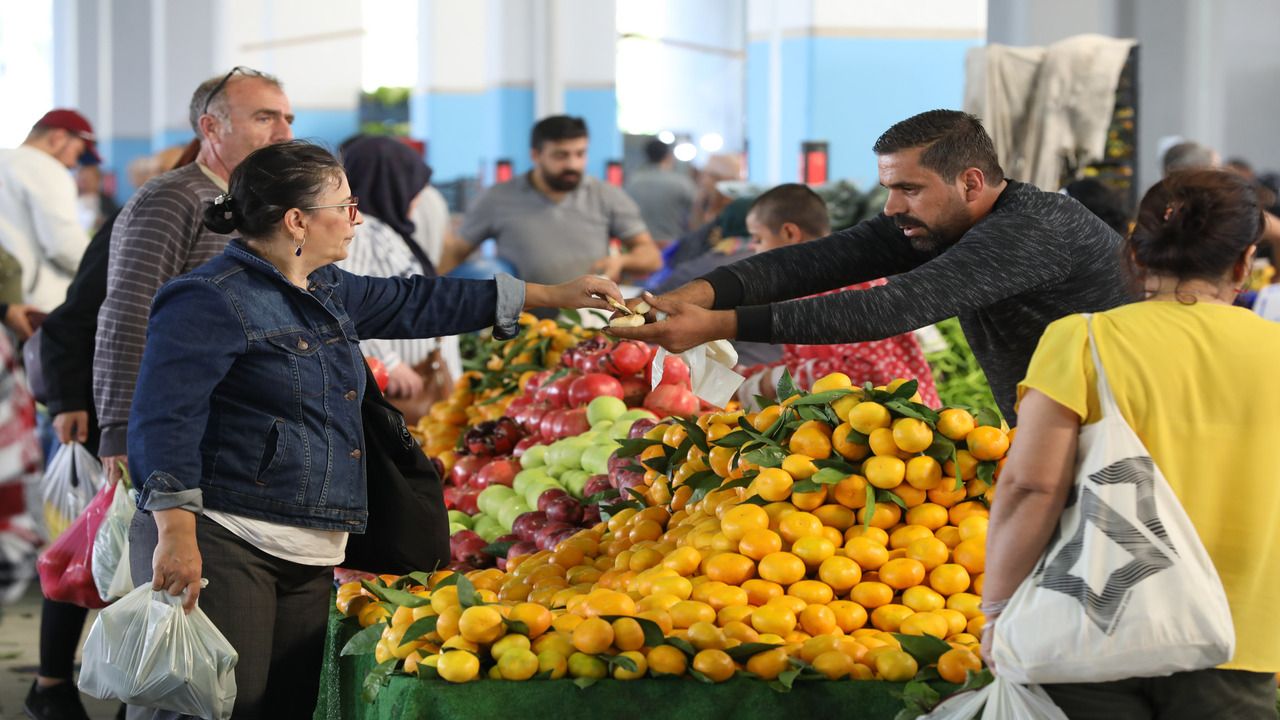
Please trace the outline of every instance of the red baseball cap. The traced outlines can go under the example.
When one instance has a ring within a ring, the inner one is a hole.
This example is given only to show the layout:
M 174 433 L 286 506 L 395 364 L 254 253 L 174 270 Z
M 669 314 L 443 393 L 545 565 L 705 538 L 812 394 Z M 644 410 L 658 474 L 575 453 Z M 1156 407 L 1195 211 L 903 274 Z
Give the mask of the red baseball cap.
M 92 126 L 86 118 L 75 110 L 67 109 L 55 109 L 46 113 L 35 125 L 39 127 L 62 129 L 80 138 L 86 142 L 85 151 L 97 162 L 102 162 L 96 151 L 96 139 Z

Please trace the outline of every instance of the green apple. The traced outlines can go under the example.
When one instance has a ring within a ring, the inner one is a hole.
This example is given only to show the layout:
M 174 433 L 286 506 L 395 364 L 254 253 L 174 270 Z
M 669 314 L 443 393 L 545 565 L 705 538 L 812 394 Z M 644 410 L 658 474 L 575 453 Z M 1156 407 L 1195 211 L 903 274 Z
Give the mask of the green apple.
M 523 493 L 525 487 L 531 482 L 535 480 L 552 480 L 551 476 L 546 467 L 536 467 L 527 470 L 523 470 L 515 475 L 511 488 L 516 493 Z
M 561 441 L 552 447 L 548 452 L 547 460 L 549 465 L 553 466 L 561 471 L 581 468 L 581 455 L 592 442 L 588 439 L 576 437 Z
M 540 467 L 546 464 L 545 457 L 547 450 L 547 445 L 533 445 L 526 449 L 520 459 L 521 468 L 528 469 Z
M 499 518 L 487 515 L 476 521 L 475 525 L 472 529 L 487 542 L 491 542 L 496 538 L 508 532 L 501 524 Z
M 454 522 L 449 523 L 449 535 L 451 536 L 462 530 L 466 530 L 471 529 L 466 526 L 462 524 Z
M 497 517 L 498 522 L 501 527 L 503 532 L 498 534 L 504 534 L 510 532 L 515 518 L 524 513 L 530 511 L 530 506 L 517 497 L 514 501 L 501 508 Z
M 562 483 L 567 491 L 576 498 L 581 499 L 583 490 L 591 475 L 592 474 L 584 470 L 569 470 L 562 477 Z
M 621 445 L 611 440 L 606 443 L 597 443 L 586 449 L 583 453 L 581 459 L 581 468 L 590 474 L 606 474 L 608 470 L 608 461 L 610 457 Z
M 601 422 L 615 420 L 622 415 L 627 412 L 627 407 L 621 399 L 611 396 L 599 396 L 590 401 L 587 406 L 587 414 L 588 422 L 594 427 Z
M 470 528 L 473 523 L 473 518 L 460 510 L 448 510 L 448 517 L 451 524 L 459 524 L 466 528 Z
M 551 481 L 545 482 L 536 482 L 528 486 L 522 496 L 523 499 L 529 507 L 536 507 L 538 499 L 545 490 L 553 488 L 561 488 L 564 486 L 559 482 Z
M 517 493 L 512 488 L 501 485 L 492 485 L 482 490 L 477 497 L 477 508 L 483 513 L 489 515 L 495 514 L 498 507 L 508 498 L 515 497 Z M 472 528 L 476 527 L 473 521 Z
M 656 415 L 648 410 L 641 408 L 633 408 L 621 414 L 615 421 L 631 420 L 632 421 L 647 418 L 655 421 L 658 419 Z

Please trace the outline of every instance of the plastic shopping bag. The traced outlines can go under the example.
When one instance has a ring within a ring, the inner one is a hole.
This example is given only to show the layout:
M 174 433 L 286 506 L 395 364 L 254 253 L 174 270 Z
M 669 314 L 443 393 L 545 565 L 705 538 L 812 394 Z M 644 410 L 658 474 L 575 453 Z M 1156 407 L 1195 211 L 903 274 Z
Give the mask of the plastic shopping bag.
M 47 466 L 42 484 L 44 532 L 46 538 L 52 541 L 58 538 L 85 509 L 105 482 L 105 474 L 99 461 L 80 444 L 72 442 L 60 446 Z
M 923 720 L 1067 720 L 1067 716 L 1055 705 L 1050 697 L 1038 686 L 1024 687 L 997 675 L 993 682 L 980 689 L 956 694 L 933 709 Z
M 117 599 L 133 589 L 131 583 L 123 593 L 115 594 L 111 592 L 113 580 L 123 566 L 127 577 L 129 561 L 127 551 L 127 541 L 128 529 L 135 511 L 135 500 L 133 490 L 118 489 L 94 540 L 92 555 L 92 574 L 95 585 L 102 600 L 108 602 Z
M 105 607 L 105 603 L 99 595 L 92 572 L 93 544 L 99 529 L 116 493 L 117 485 L 110 484 L 103 487 L 84 511 L 59 538 L 40 555 L 36 565 L 45 597 L 51 600 L 73 604 L 92 609 Z
M 121 560 L 117 565 L 116 570 L 111 579 L 108 589 L 107 596 L 113 599 L 122 598 L 135 588 L 132 578 L 129 557 L 129 543 L 127 533 L 121 544 Z
M 991 627 L 995 665 L 1004 678 L 1020 683 L 1102 682 L 1133 677 L 1150 677 L 1214 667 L 1230 660 L 1236 643 L 1230 610 L 1220 579 L 1189 518 L 1145 447 L 1121 415 L 1110 388 L 1090 330 L 1090 343 L 1097 372 L 1101 420 L 1080 429 L 1075 484 L 1056 530 L 1038 564 L 1010 598 L 1009 604 Z
M 116 699 L 131 705 L 177 712 L 212 720 L 224 720 L 231 716 L 236 694 L 234 670 L 239 655 L 198 606 L 188 615 L 181 607 L 183 597 L 152 590 L 149 584 L 137 588 L 99 614 L 91 628 L 83 648 L 83 661 L 78 683 L 80 691 L 100 699 Z

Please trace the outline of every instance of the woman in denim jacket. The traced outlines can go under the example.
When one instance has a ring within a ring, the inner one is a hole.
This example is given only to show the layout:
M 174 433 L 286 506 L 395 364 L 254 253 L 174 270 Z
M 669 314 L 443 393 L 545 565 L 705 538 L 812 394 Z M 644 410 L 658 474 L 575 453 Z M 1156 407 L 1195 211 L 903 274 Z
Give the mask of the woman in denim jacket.
M 164 286 L 155 298 L 129 427 L 129 457 L 140 491 L 130 547 L 134 578 L 175 595 L 184 593 L 188 611 L 197 602 L 238 651 L 236 717 L 310 717 L 317 694 L 333 566 L 343 560 L 348 533 L 364 532 L 367 515 L 361 408 L 366 374 L 358 342 L 364 338 L 414 338 L 456 334 L 493 326 L 496 338 L 516 335 L 518 313 L 528 307 L 609 307 L 597 295 L 621 299 L 613 282 L 589 276 L 555 287 L 524 283 L 503 274 L 490 282 L 444 278 L 374 278 L 349 274 L 332 264 L 344 259 L 361 218 L 341 165 L 325 150 L 303 142 L 287 142 L 255 151 L 231 174 L 229 191 L 210 206 L 204 221 L 214 231 L 240 234 L 219 257 Z

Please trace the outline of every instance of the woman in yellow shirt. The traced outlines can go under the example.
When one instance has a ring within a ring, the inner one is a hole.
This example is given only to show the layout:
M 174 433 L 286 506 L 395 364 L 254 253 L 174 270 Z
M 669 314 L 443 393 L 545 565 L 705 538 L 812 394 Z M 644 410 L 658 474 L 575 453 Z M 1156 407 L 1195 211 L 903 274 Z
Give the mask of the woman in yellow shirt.
M 1092 316 L 1094 336 L 1122 415 L 1139 436 L 1187 512 L 1216 567 L 1226 591 L 1236 632 L 1236 656 L 1221 668 L 1104 683 L 1047 685 L 1045 689 L 1070 718 L 1277 718 L 1275 672 L 1280 670 L 1280 627 L 1274 620 L 1280 599 L 1280 418 L 1274 408 L 1280 385 L 1274 366 L 1280 355 L 1280 327 L 1231 304 L 1250 267 L 1263 222 L 1255 190 L 1233 174 L 1209 169 L 1172 174 L 1146 193 L 1127 246 L 1147 299 Z M 1098 420 L 1099 412 L 1086 318 L 1074 314 L 1047 326 L 1020 389 L 1018 437 L 1001 477 L 990 520 L 984 606 L 989 624 L 1038 561 L 1060 516 L 1073 481 L 1079 426 Z

